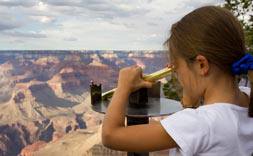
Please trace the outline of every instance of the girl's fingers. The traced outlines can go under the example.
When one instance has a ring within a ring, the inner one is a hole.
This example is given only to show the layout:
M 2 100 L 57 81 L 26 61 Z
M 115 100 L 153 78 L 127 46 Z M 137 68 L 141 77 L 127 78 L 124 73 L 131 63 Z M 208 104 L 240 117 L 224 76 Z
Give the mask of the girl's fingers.
M 138 71 L 142 72 L 142 69 L 139 65 L 137 68 Z
M 168 69 L 169 68 L 173 68 L 175 66 L 172 64 L 167 64 Z
M 141 76 L 142 76 L 143 69 L 139 66 L 138 65 L 134 65 L 133 68 L 137 70 L 139 74 L 140 72 Z
M 140 67 L 137 65 L 133 65 L 130 67 L 135 68 Z
M 152 88 L 153 84 L 152 82 L 147 81 L 143 81 L 142 83 L 142 87 L 148 88 Z

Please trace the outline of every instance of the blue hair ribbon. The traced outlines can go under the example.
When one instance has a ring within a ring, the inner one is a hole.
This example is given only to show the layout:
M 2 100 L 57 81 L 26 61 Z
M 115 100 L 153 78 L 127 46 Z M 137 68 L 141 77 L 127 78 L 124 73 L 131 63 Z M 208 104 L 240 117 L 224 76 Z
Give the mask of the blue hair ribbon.
M 246 54 L 239 60 L 232 64 L 232 73 L 235 75 L 247 74 L 248 72 L 248 70 L 253 70 L 253 56 L 247 53 L 248 54 Z

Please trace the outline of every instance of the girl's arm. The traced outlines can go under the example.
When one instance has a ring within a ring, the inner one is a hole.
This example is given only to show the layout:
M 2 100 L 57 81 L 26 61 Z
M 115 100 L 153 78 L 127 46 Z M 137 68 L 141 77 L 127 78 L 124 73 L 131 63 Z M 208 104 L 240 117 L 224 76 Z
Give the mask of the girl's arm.
M 141 75 L 142 71 L 137 67 L 129 67 L 121 70 L 120 72 L 117 90 L 115 92 L 113 96 L 110 104 L 108 108 L 103 122 L 102 131 L 102 142 L 105 146 L 115 150 L 130 151 L 140 152 L 147 151 L 153 151 L 162 150 L 175 147 L 177 146 L 174 140 L 167 133 L 159 122 L 153 122 L 149 124 L 136 125 L 132 126 L 125 126 L 125 112 L 127 104 L 128 98 L 131 92 L 143 87 L 147 87 L 148 88 L 152 87 L 152 83 L 145 81 L 141 79 Z

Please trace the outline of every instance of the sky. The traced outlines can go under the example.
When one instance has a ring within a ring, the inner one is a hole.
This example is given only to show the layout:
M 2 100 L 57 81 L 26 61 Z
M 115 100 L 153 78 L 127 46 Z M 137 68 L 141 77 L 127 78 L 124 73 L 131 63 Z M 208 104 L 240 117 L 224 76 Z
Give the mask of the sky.
M 223 0 L 0 0 L 0 50 L 160 50 L 164 49 L 163 42 L 168 38 L 171 25 L 182 18 L 185 15 L 196 8 L 207 5 L 218 5 L 223 3 Z

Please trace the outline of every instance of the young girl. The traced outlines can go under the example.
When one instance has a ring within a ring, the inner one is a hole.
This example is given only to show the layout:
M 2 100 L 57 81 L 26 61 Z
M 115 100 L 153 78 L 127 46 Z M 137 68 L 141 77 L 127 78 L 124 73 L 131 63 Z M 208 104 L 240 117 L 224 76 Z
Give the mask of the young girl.
M 173 65 L 179 81 L 183 88 L 183 97 L 181 101 L 185 109 L 174 114 L 158 122 L 153 122 L 149 124 L 130 126 L 125 126 L 125 111 L 127 99 L 131 92 L 143 87 L 151 88 L 154 82 L 147 82 L 142 79 L 142 71 L 140 67 L 136 66 L 127 67 L 120 70 L 117 89 L 112 98 L 103 122 L 102 135 L 102 141 L 105 146 L 117 150 L 142 152 L 147 151 L 154 151 L 175 148 L 169 153 L 173 156 L 172 151 L 177 155 L 191 156 L 195 155 L 208 156 L 250 156 L 253 152 L 253 117 L 253 100 L 249 88 L 243 87 L 239 88 L 235 78 L 237 74 L 247 73 L 248 69 L 253 69 L 253 57 L 245 54 L 246 49 L 244 43 L 244 37 L 242 27 L 236 18 L 227 10 L 219 7 L 208 6 L 197 9 L 185 16 L 179 21 L 172 26 L 170 38 L 165 43 L 169 49 L 169 57 L 172 65 Z M 203 99 L 203 105 L 199 106 L 199 100 Z

